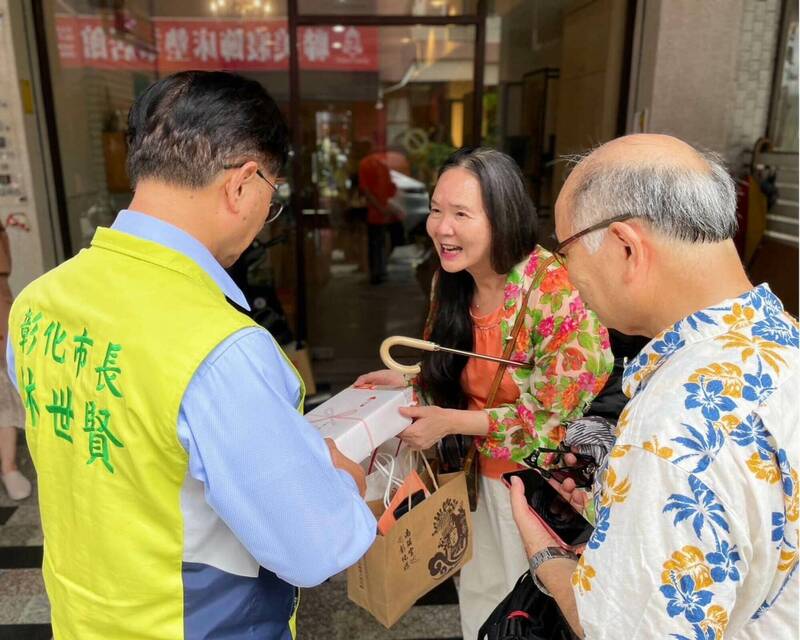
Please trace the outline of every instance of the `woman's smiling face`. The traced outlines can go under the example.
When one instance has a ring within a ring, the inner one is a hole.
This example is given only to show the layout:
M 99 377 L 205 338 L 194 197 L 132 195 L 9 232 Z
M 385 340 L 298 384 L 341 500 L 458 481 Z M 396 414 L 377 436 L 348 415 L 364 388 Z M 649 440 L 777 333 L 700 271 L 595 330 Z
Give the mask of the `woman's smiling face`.
M 490 222 L 485 210 L 479 180 L 469 171 L 460 167 L 454 167 L 444 172 L 438 181 L 431 199 L 431 210 L 426 223 L 427 232 L 433 242 L 439 256 L 442 268 L 447 272 L 454 273 L 459 271 L 491 268 L 491 248 L 492 232 Z

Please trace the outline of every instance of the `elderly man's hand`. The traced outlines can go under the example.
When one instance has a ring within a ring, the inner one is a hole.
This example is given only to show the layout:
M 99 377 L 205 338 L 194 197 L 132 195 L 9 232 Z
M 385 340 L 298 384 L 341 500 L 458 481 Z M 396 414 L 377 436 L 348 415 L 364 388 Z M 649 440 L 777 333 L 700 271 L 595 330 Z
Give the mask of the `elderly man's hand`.
M 572 479 L 568 478 L 561 482 L 551 479 L 547 482 L 575 509 L 580 513 L 584 513 L 591 500 L 591 492 L 585 489 L 576 487 L 575 483 Z M 575 466 L 578 462 L 577 458 L 572 454 L 566 454 L 563 459 L 567 466 Z
M 356 484 L 359 494 L 363 497 L 366 491 L 366 481 L 365 472 L 362 466 L 349 459 L 340 452 L 335 443 L 331 438 L 325 438 L 325 442 L 329 450 L 333 466 L 348 473 L 353 479 Z
M 517 477 L 512 477 L 510 490 L 512 511 L 514 519 L 519 531 L 528 558 L 544 548 L 552 546 L 558 546 L 558 544 L 536 517 L 532 514 L 527 501 L 522 480 Z

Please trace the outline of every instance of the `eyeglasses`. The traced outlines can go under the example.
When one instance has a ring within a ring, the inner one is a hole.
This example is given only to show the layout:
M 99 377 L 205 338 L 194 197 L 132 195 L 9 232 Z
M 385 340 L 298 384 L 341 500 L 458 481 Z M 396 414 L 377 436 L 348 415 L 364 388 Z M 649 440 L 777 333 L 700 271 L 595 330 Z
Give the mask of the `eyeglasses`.
M 552 252 L 556 259 L 562 266 L 566 266 L 567 257 L 563 250 L 568 245 L 578 239 L 593 232 L 606 228 L 614 223 L 624 221 L 636 217 L 634 214 L 621 214 L 602 221 L 574 234 L 558 244 Z
M 555 449 L 545 448 L 539 448 L 523 460 L 546 478 L 551 478 L 559 482 L 569 479 L 573 480 L 577 488 L 587 488 L 592 486 L 597 465 L 592 457 L 584 454 L 576 453 L 560 448 Z M 566 465 L 563 460 L 566 454 L 572 454 L 577 460 L 575 465 Z M 565 466 L 556 466 L 561 464 Z
M 270 200 L 269 209 L 265 224 L 268 224 L 278 219 L 284 208 L 284 204 L 282 203 Z M 266 182 L 272 189 L 275 194 L 278 189 L 278 185 L 274 184 L 262 173 L 260 169 L 256 169 L 256 174 Z M 243 163 L 236 165 L 227 164 L 222 166 L 225 170 L 241 168 L 245 163 Z

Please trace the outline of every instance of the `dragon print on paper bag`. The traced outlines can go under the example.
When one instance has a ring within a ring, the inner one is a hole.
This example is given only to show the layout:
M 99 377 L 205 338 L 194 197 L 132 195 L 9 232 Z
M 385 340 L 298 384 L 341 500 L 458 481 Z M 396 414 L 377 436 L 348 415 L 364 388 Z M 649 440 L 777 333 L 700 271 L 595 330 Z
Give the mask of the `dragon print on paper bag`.
M 440 537 L 437 547 L 438 551 L 428 562 L 428 568 L 431 576 L 437 579 L 447 576 L 462 560 L 468 548 L 469 534 L 467 524 L 467 517 L 463 502 L 450 498 L 445 500 L 435 517 L 433 525 L 434 530 L 432 535 Z

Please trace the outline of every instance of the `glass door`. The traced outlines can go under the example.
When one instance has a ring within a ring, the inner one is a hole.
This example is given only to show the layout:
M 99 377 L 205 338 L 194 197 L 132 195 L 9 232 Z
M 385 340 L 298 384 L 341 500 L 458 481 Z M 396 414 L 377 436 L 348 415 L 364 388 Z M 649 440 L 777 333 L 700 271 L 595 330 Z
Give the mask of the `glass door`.
M 352 382 L 356 374 L 381 366 L 377 356 L 381 339 L 394 334 L 419 336 L 426 312 L 430 276 L 427 260 L 430 248 L 425 229 L 430 195 L 439 165 L 470 136 L 476 30 L 473 25 L 409 26 L 361 26 L 344 24 L 305 26 L 297 33 L 301 56 L 299 84 L 301 142 L 296 160 L 301 173 L 297 195 L 301 205 L 305 256 L 308 340 L 317 358 L 315 373 L 338 388 Z

